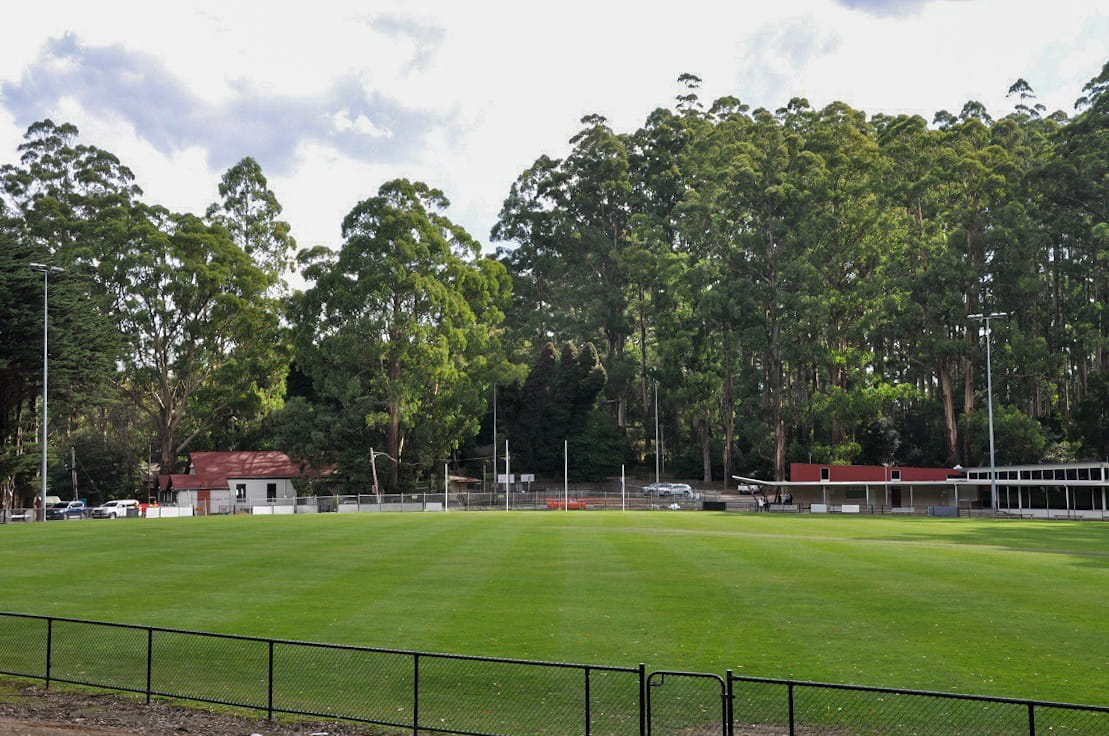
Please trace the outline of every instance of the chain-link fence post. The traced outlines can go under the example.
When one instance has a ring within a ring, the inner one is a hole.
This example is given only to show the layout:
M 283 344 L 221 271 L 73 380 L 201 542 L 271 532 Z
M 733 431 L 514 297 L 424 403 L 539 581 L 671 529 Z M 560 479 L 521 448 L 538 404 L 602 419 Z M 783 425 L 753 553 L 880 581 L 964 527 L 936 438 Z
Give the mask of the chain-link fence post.
M 268 643 L 268 665 L 267 688 L 267 720 L 272 720 L 274 712 L 274 654 L 275 642 L 271 639 Z
M 419 653 L 413 653 L 413 696 L 412 723 L 413 735 L 418 736 L 419 730 L 419 717 L 420 673 L 419 669 L 420 661 L 420 657 Z
M 648 732 L 647 703 L 647 682 L 646 667 L 645 663 L 638 664 L 639 704 L 640 736 L 647 736 Z
M 727 670 L 726 675 L 724 696 L 725 726 L 725 732 L 726 736 L 734 736 L 734 687 L 733 670 Z
M 52 617 L 47 619 L 46 653 L 45 654 L 46 659 L 45 664 L 45 688 L 49 689 L 51 681 L 52 653 L 52 648 L 53 626 L 54 619 Z
M 153 627 L 147 627 L 146 677 L 145 684 L 145 700 L 148 705 L 151 701 L 153 674 Z

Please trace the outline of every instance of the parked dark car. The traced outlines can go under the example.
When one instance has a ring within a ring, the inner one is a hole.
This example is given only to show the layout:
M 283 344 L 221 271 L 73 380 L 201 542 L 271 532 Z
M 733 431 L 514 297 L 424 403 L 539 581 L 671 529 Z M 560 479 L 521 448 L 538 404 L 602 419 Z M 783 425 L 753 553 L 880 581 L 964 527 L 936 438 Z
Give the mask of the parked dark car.
M 85 503 L 81 501 L 64 501 L 56 503 L 47 506 L 46 514 L 47 520 L 57 520 L 80 519 L 86 518 L 88 514 L 88 510 Z

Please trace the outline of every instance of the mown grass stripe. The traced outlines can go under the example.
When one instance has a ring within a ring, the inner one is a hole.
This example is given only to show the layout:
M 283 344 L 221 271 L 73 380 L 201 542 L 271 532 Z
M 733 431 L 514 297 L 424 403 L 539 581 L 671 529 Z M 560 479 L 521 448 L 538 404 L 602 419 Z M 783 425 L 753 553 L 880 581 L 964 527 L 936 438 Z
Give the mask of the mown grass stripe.
M 258 636 L 479 655 L 555 660 L 716 672 L 731 668 L 743 674 L 1094 703 L 1106 702 L 1100 683 L 1109 667 L 1102 645 L 1109 631 L 1109 526 L 1091 523 L 649 512 L 363 514 L 284 517 L 95 521 L 8 526 L 0 530 L 0 587 L 5 610 Z

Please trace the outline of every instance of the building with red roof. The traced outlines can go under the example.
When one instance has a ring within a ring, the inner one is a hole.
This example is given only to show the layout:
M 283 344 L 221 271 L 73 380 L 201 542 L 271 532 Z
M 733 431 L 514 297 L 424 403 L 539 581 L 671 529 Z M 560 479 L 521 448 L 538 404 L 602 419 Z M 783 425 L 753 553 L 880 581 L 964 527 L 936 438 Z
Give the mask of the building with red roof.
M 974 507 L 980 503 L 979 489 L 968 487 L 963 469 L 930 468 L 893 465 L 854 465 L 791 463 L 788 481 L 777 482 L 736 476 L 746 489 L 755 489 L 771 496 L 779 496 L 787 490 L 798 503 L 866 507 L 911 508 L 915 506 Z
M 928 468 L 891 465 L 850 465 L 795 463 L 790 465 L 790 480 L 778 482 L 738 476 L 741 491 L 779 498 L 786 492 L 799 504 L 814 510 L 834 509 L 912 511 L 917 507 L 957 509 L 1039 518 L 1074 518 L 1109 519 L 1109 462 L 1081 461 L 1068 463 L 965 468 Z
M 303 467 L 292 462 L 285 453 L 274 451 L 237 451 L 233 452 L 190 452 L 189 472 L 182 474 L 160 475 L 158 479 L 158 502 L 195 507 L 198 514 L 231 513 L 238 507 L 246 507 L 258 504 L 293 503 L 297 494 L 292 481 L 303 476 Z

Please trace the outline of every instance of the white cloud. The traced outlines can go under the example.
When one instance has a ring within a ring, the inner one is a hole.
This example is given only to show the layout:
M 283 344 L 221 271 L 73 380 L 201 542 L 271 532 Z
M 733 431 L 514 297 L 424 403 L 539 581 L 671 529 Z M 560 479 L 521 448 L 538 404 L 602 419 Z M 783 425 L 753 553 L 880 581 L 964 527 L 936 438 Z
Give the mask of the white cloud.
M 389 138 L 393 135 L 390 130 L 380 128 L 376 125 L 365 115 L 360 113 L 352 119 L 350 111 L 344 108 L 333 116 L 334 130 L 341 133 L 351 132 L 376 138 Z

